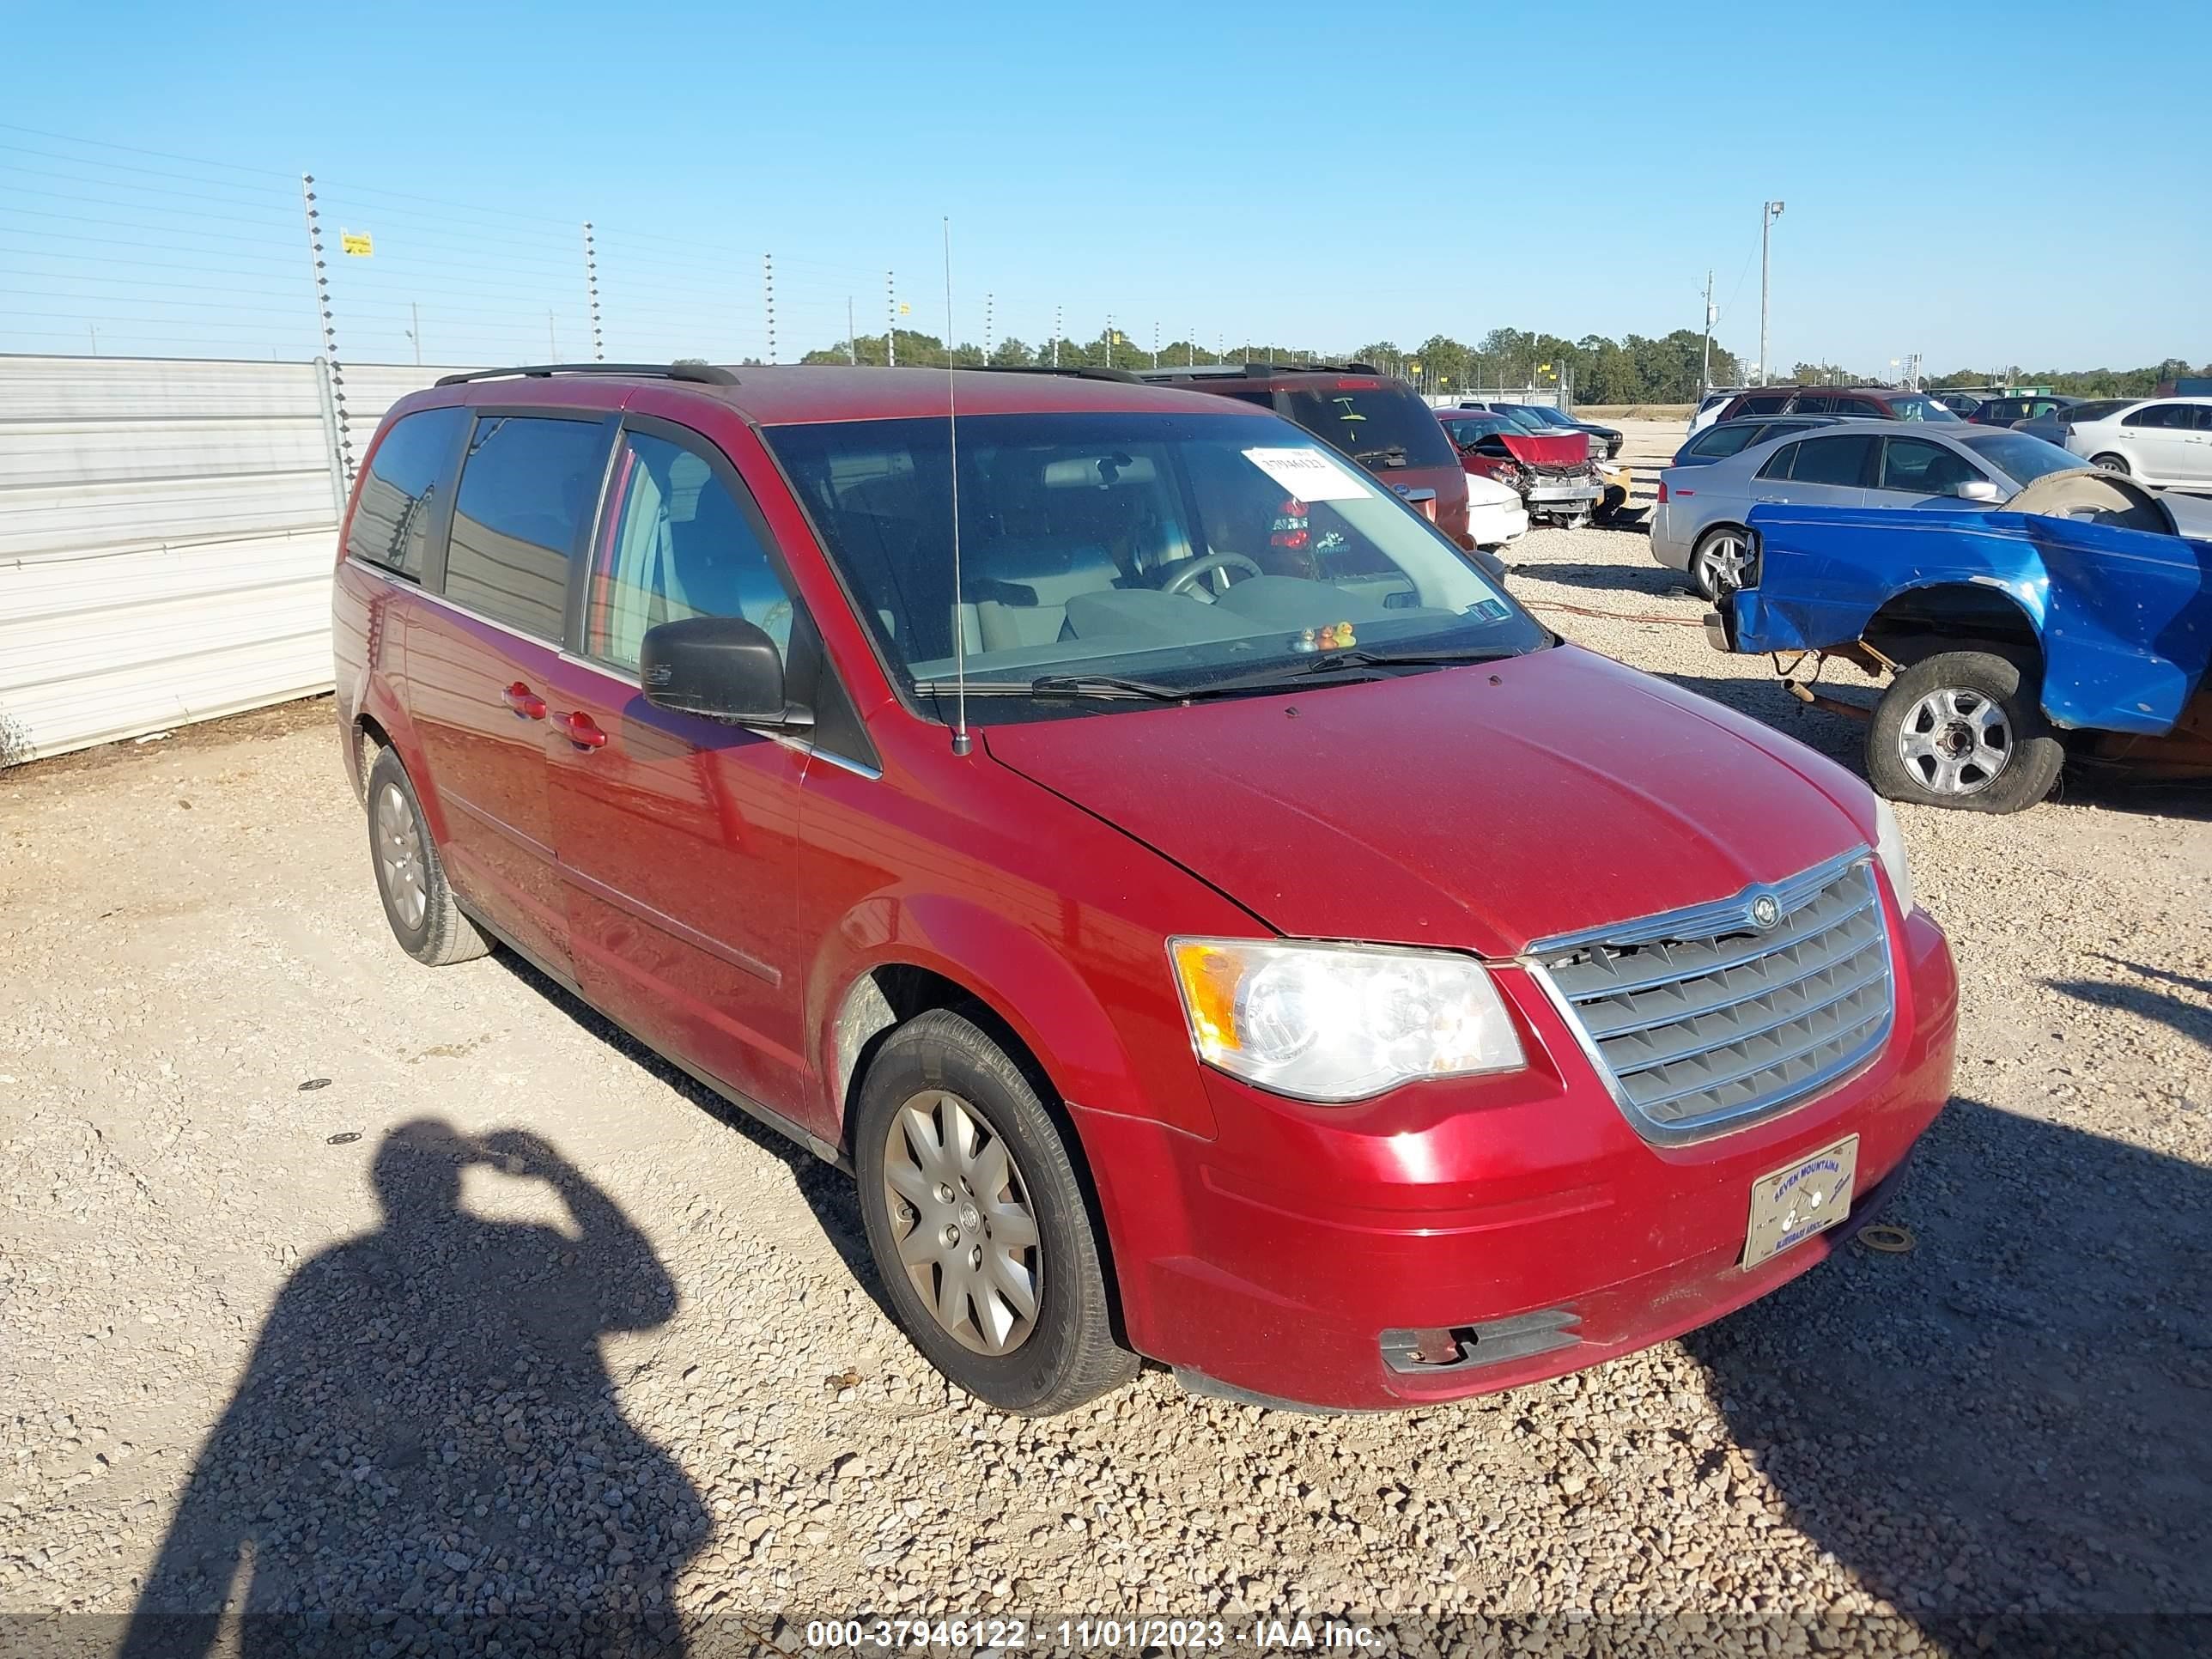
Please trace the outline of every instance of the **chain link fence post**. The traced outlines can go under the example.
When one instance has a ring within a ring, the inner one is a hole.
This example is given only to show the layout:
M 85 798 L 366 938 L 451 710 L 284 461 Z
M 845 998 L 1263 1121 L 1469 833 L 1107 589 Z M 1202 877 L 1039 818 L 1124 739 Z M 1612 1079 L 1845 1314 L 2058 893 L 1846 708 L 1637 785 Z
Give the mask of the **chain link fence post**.
M 336 470 L 334 482 L 342 514 L 343 500 L 352 487 L 355 466 L 344 392 L 343 372 L 338 352 L 329 281 L 313 174 L 301 174 L 302 201 L 310 248 L 316 301 L 324 350 L 319 372 L 327 404 L 327 425 Z
M 592 222 L 583 222 L 583 244 L 590 327 L 592 344 L 593 362 L 605 362 L 600 302 L 597 279 L 594 230 Z

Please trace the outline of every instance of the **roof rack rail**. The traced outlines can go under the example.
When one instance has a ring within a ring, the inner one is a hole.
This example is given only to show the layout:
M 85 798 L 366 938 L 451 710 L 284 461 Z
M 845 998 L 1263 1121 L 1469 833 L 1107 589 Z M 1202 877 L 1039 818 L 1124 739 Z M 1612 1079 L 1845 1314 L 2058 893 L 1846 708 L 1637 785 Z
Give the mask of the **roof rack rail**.
M 434 384 L 443 386 L 510 377 L 547 378 L 556 375 L 601 375 L 659 378 L 697 384 L 728 386 L 739 384 L 738 374 L 725 367 L 694 363 L 634 364 L 580 362 L 518 366 L 454 374 L 441 377 Z
M 1000 365 L 987 364 L 972 366 L 989 372 L 1038 374 L 1101 380 L 1123 383 L 1142 383 L 1139 373 L 1122 369 L 1097 366 L 1073 365 L 1063 367 L 1050 365 Z
M 1381 374 L 1384 372 L 1375 365 L 1363 362 L 1324 362 L 1277 363 L 1269 361 L 1202 365 L 1169 366 L 1136 370 L 1136 377 L 1143 380 L 1194 379 L 1219 376 L 1259 378 L 1288 373 L 1324 373 Z

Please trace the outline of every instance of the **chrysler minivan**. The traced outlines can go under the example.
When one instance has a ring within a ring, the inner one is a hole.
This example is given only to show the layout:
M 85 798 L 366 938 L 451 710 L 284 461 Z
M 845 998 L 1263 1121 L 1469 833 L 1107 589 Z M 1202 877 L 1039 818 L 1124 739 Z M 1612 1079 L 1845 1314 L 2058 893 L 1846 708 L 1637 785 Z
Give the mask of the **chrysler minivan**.
M 386 915 L 402 949 L 434 965 L 506 947 L 745 1110 L 851 1174 L 888 1300 L 918 1348 L 963 1389 L 1016 1413 L 1063 1410 L 1160 1361 L 1199 1392 L 1337 1409 L 1415 1406 L 1516 1385 L 1624 1354 L 1720 1316 L 1813 1267 L 1881 1203 L 1948 1091 L 1957 995 L 1944 936 L 1916 903 L 1895 823 L 1859 780 L 1761 725 L 1559 640 L 1386 483 L 1288 420 L 1221 397 L 1071 374 L 586 365 L 457 376 L 394 404 L 367 454 L 340 540 L 334 601 L 338 718 Z

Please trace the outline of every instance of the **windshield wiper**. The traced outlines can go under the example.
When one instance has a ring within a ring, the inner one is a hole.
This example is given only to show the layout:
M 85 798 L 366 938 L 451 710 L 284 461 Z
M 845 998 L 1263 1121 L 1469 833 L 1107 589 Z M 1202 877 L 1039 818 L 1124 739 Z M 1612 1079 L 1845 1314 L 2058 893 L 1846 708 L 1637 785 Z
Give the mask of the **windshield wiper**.
M 1522 653 L 1516 650 L 1491 647 L 1444 647 L 1415 648 L 1397 652 L 1372 650 L 1363 647 L 1318 653 L 1296 669 L 1301 672 L 1321 672 L 1344 667 L 1467 664 L 1500 660 Z
M 1404 464 L 1407 457 L 1406 447 L 1401 443 L 1353 452 L 1352 459 L 1363 465 L 1378 459 L 1387 463 Z

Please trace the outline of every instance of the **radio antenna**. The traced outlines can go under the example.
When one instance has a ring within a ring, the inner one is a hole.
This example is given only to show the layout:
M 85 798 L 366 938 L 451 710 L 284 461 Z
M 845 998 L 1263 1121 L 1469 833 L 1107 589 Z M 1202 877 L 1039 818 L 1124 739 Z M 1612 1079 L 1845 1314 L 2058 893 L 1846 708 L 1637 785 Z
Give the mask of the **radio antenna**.
M 949 215 L 943 221 L 946 324 L 948 433 L 951 465 L 951 556 L 954 592 L 954 650 L 956 711 L 951 747 L 955 756 L 966 757 L 971 747 L 965 708 L 964 619 L 963 606 L 957 424 L 957 368 L 953 348 L 954 320 Z

